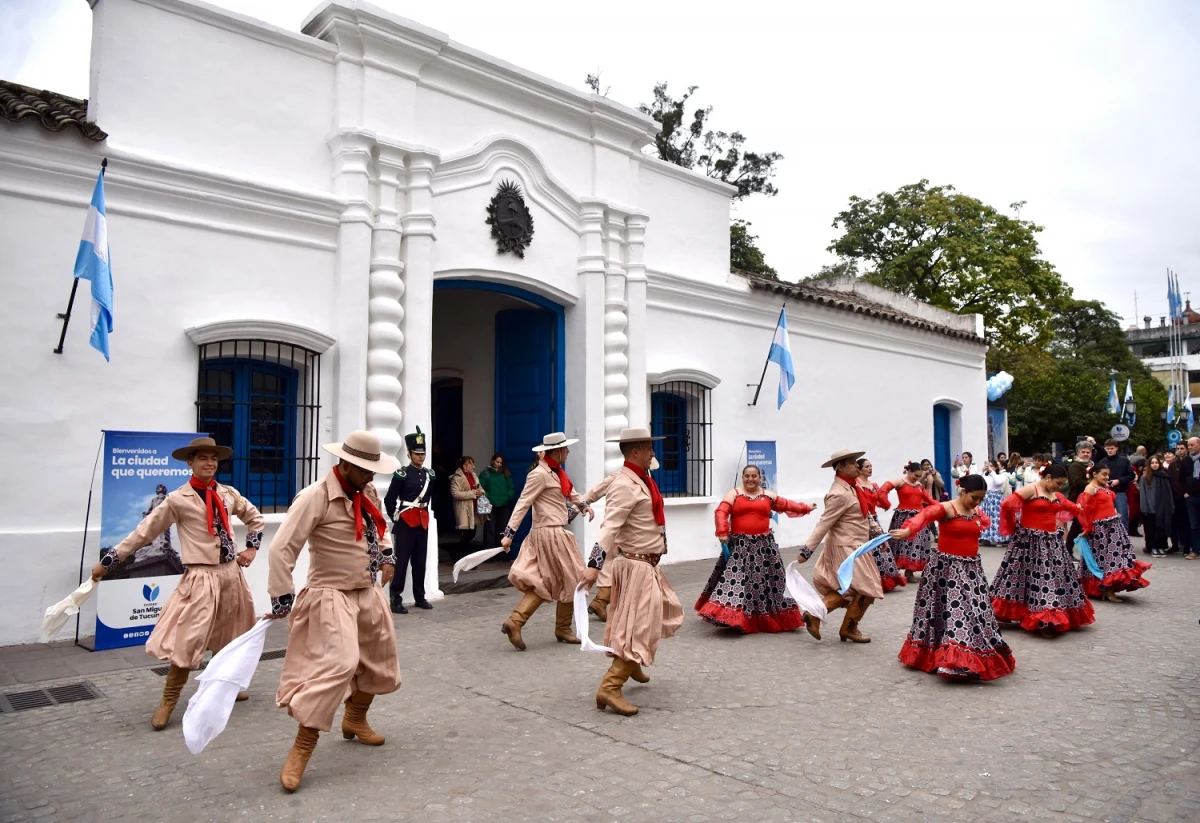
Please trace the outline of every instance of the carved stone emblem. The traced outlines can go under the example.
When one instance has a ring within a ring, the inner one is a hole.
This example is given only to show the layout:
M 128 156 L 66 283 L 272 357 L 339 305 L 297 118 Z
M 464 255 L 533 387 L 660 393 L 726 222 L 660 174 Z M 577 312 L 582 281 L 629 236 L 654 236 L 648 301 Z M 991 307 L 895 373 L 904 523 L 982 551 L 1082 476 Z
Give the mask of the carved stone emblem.
M 486 222 L 491 228 L 491 234 L 497 243 L 498 253 L 512 252 L 523 259 L 525 250 L 531 242 L 534 230 L 532 215 L 526 205 L 520 186 L 510 181 L 506 180 L 502 182 L 487 208 L 488 216 Z

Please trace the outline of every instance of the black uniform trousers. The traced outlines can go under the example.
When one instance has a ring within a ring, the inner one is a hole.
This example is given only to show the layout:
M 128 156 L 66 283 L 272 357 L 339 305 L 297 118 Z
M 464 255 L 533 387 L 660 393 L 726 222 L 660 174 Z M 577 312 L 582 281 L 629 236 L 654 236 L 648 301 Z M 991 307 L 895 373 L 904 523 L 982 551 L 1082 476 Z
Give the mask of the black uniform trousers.
M 393 527 L 393 537 L 396 559 L 396 571 L 390 586 L 390 590 L 393 603 L 402 603 L 402 594 L 408 569 L 411 561 L 412 575 L 412 592 L 416 603 L 426 602 L 425 579 L 427 561 L 428 529 L 421 527 L 412 527 L 401 520 L 397 520 Z

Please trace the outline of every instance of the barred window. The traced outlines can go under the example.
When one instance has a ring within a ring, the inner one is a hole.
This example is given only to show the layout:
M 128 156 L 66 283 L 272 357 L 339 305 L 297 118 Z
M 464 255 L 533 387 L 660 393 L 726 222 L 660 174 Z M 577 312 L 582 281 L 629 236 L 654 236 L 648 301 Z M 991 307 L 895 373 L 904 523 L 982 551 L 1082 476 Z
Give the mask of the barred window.
M 704 385 L 688 381 L 672 381 L 651 386 L 651 434 L 665 438 L 653 444 L 659 465 L 655 478 L 663 495 L 669 497 L 707 496 L 711 494 L 712 445 L 711 440 L 711 390 Z
M 240 490 L 262 513 L 285 512 L 298 490 L 316 480 L 318 457 L 317 443 L 320 384 L 320 355 L 301 346 L 264 340 L 238 339 L 200 345 L 196 431 L 206 433 L 235 451 L 232 458 L 220 464 L 216 480 Z

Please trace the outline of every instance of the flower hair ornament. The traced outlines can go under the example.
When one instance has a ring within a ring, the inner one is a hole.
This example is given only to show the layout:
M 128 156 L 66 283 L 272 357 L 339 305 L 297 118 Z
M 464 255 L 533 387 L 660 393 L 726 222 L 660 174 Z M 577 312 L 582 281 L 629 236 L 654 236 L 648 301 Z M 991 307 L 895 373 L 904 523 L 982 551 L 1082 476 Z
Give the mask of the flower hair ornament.
M 1039 477 L 1044 478 L 1048 477 L 1050 469 L 1053 464 L 1051 463 L 1045 463 L 1039 470 Z

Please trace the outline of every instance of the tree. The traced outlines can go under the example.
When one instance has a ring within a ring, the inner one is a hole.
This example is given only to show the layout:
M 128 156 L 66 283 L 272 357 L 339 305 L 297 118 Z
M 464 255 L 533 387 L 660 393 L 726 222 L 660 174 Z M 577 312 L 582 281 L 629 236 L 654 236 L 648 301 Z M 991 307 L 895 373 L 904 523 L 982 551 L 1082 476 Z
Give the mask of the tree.
M 662 129 L 655 139 L 655 148 L 660 159 L 690 169 L 699 169 L 708 176 L 736 187 L 735 201 L 757 193 L 772 196 L 779 192 L 770 181 L 776 171 L 776 164 L 784 158 L 779 152 L 758 153 L 744 150 L 746 138 L 741 132 L 714 131 L 707 126 L 713 107 L 696 108 L 688 121 L 686 105 L 698 87 L 692 86 L 679 98 L 672 97 L 668 90 L 668 83 L 655 84 L 653 103 L 639 105 L 639 110 L 658 121 Z
M 930 187 L 925 179 L 869 200 L 851 196 L 848 209 L 839 213 L 831 225 L 844 231 L 828 248 L 844 260 L 862 263 L 867 281 L 959 314 L 983 314 L 989 343 L 1026 339 L 1041 347 L 1049 342 L 1055 305 L 1072 293 L 1051 264 L 1042 257 L 1036 236 L 1043 227 L 1005 214 L 946 185 Z
M 766 264 L 764 255 L 757 245 L 757 237 L 749 232 L 749 228 L 752 224 L 747 221 L 736 219 L 732 222 L 730 231 L 731 243 L 731 267 L 743 271 L 754 273 L 773 280 L 778 280 L 778 274 L 774 268 Z
M 1140 362 L 1130 349 L 1119 318 L 1101 302 L 1070 299 L 1059 302 L 1051 326 L 1053 337 L 1049 350 L 1058 357 L 1074 359 L 1100 370 L 1139 371 Z

